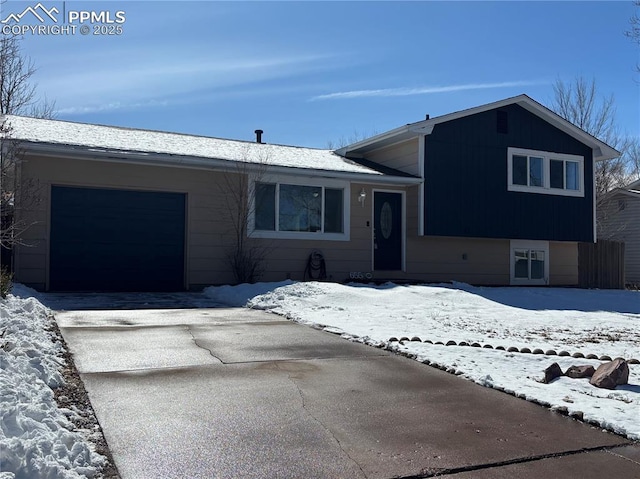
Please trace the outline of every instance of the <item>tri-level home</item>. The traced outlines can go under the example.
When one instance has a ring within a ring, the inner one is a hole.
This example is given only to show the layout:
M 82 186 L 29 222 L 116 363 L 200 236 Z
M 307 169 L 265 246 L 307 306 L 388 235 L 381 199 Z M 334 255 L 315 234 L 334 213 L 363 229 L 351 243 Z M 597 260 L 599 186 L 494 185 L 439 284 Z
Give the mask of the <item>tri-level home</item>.
M 617 157 L 620 153 L 525 95 L 520 96 L 403 126 L 334 151 L 239 141 L 180 134 L 11 116 L 5 118 L 12 151 L 18 151 L 19 178 L 38 183 L 41 200 L 34 208 L 15 211 L 31 227 L 23 234 L 25 244 L 14 249 L 15 280 L 43 290 L 182 290 L 235 281 L 230 260 L 238 250 L 258 252 L 248 260 L 258 262 L 262 281 L 317 277 L 307 269 L 310 253 L 319 251 L 324 259 L 323 277 L 335 281 L 354 279 L 466 282 L 487 285 L 576 285 L 578 280 L 578 242 L 595 242 L 594 163 Z

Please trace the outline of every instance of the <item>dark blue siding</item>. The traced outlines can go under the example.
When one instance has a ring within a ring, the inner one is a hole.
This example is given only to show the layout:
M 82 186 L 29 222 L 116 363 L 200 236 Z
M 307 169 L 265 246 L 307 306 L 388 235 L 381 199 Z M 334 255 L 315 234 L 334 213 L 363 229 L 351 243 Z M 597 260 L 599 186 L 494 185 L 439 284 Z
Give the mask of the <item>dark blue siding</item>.
M 433 132 L 425 138 L 425 235 L 568 241 L 593 241 L 593 160 L 590 148 L 518 105 L 510 105 L 499 110 L 507 113 L 508 133 L 498 133 L 498 110 L 492 110 L 436 125 Z M 584 156 L 585 197 L 572 197 L 507 191 L 507 147 L 513 147 Z
M 185 194 L 172 193 L 67 187 L 53 186 L 51 197 L 50 290 L 67 291 L 175 291 L 184 289 Z

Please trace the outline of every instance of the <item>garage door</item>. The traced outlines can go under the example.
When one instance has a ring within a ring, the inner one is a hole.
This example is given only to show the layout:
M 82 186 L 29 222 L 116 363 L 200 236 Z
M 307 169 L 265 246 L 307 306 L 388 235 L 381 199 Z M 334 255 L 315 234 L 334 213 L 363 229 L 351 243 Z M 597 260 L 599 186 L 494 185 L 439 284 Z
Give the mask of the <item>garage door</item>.
M 84 188 L 53 186 L 52 190 L 51 205 L 50 264 L 50 289 L 54 291 L 175 291 L 184 290 L 185 194 L 174 193 Z

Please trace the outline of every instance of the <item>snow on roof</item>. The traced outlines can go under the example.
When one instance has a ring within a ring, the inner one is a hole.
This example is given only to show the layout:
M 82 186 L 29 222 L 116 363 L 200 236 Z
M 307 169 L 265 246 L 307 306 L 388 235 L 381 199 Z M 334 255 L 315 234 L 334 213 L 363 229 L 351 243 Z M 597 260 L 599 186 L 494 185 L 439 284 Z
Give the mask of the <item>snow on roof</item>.
M 91 151 L 107 150 L 111 153 L 120 153 L 124 156 L 138 153 L 171 155 L 257 164 L 334 172 L 365 174 L 385 176 L 380 172 L 342 157 L 331 150 L 269 144 L 148 130 L 70 122 L 9 115 L 6 118 L 11 129 L 9 136 L 16 139 L 44 145 L 78 147 Z

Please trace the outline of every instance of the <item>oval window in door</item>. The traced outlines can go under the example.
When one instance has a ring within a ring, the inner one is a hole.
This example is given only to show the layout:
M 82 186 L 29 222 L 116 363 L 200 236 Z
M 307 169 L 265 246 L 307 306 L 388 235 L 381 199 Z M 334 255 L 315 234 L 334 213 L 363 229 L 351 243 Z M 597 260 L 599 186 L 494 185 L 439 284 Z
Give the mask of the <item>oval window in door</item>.
M 392 210 L 390 204 L 385 201 L 381 209 L 380 218 L 380 224 L 381 232 L 384 238 L 387 239 L 390 237 L 392 232 L 393 218 Z

